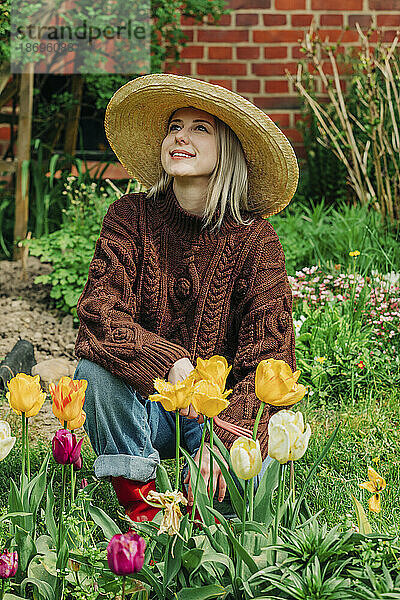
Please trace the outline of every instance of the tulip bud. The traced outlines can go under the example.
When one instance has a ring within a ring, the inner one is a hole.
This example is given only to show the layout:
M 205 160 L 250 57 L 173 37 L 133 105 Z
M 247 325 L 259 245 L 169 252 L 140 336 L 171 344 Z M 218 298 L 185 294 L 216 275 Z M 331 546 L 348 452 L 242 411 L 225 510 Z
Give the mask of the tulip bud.
M 262 463 L 262 459 L 259 441 L 247 438 L 242 436 L 237 439 L 233 444 L 230 451 L 232 466 L 237 476 L 242 479 L 247 480 L 251 479 L 261 471 Z
M 311 429 L 309 424 L 304 428 L 303 414 L 299 412 L 281 410 L 270 418 L 268 429 L 269 438 L 268 447 L 268 453 L 270 457 L 275 459 L 282 464 L 299 459 L 305 454 L 311 433 Z
M 132 531 L 128 531 L 126 534 L 117 534 L 112 537 L 107 547 L 107 559 L 110 570 L 117 575 L 128 575 L 136 573 L 142 569 L 144 562 L 144 554 L 146 546 L 144 539 Z
M 0 556 L 0 578 L 3 579 L 9 578 L 14 576 L 18 569 L 18 555 L 17 551 L 10 553 L 6 548 Z
M 83 438 L 77 443 L 75 434 L 74 434 L 69 431 L 64 429 L 59 429 L 56 433 L 52 441 L 52 450 L 55 461 L 60 464 L 73 464 L 79 462 L 81 447 L 83 442 Z
M 80 485 L 80 489 L 83 489 L 88 486 L 88 482 L 86 478 L 83 478 L 81 481 Z

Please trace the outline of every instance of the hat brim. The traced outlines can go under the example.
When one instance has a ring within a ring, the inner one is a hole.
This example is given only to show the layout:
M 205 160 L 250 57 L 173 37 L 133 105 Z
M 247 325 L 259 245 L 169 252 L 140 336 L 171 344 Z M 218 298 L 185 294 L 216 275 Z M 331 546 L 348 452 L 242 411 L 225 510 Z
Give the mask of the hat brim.
M 177 109 L 190 106 L 206 111 L 222 120 L 236 133 L 245 154 L 248 168 L 248 208 L 267 217 L 280 211 L 289 203 L 297 188 L 299 173 L 297 160 L 293 148 L 284 134 L 265 113 L 240 95 L 220 86 L 192 78 L 169 74 L 151 74 L 138 77 L 121 87 L 112 97 L 107 107 L 105 117 L 105 131 L 112 149 L 129 174 L 146 187 L 153 186 L 161 174 L 161 144 L 166 135 L 169 116 Z

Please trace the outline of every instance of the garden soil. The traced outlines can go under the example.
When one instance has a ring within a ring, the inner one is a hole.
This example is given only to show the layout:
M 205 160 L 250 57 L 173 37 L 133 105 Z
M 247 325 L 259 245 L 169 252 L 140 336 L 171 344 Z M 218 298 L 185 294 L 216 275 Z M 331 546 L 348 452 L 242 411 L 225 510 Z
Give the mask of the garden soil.
M 52 307 L 50 296 L 50 285 L 34 284 L 35 277 L 51 272 L 51 265 L 41 263 L 36 257 L 28 257 L 23 272 L 21 261 L 0 261 L 0 363 L 20 338 L 31 342 L 34 347 L 35 359 L 37 363 L 52 358 L 61 358 L 77 365 L 77 360 L 74 355 L 74 347 L 78 329 L 73 327 L 73 318 L 69 315 L 65 316 Z M 43 406 L 37 415 L 29 419 L 30 440 L 34 443 L 37 439 L 44 442 L 51 440 L 60 425 L 52 412 L 50 399 L 48 396 Z M 0 419 L 4 419 L 19 426 L 20 417 L 11 411 L 7 401 L 3 399 L 0 403 Z M 85 432 L 82 428 L 74 432 L 79 435 Z

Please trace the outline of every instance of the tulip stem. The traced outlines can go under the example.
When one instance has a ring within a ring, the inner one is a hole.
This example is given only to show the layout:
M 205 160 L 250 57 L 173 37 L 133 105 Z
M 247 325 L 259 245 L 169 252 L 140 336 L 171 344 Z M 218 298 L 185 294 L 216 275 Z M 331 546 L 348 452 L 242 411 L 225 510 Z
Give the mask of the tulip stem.
M 180 438 L 180 426 L 179 413 L 179 409 L 176 409 L 175 413 L 176 415 L 176 473 L 175 488 L 178 492 L 179 488 L 179 484 L 180 466 L 179 456 Z
M 70 465 L 71 469 L 71 503 L 73 503 L 75 498 L 75 482 L 74 465 L 72 464 Z
M 21 478 L 21 491 L 23 486 L 25 479 L 25 473 L 26 451 L 26 423 L 25 412 L 22 412 L 22 457 Z
M 213 507 L 213 456 L 212 452 L 213 448 L 213 427 L 214 419 L 210 418 L 209 422 L 210 434 L 210 450 L 209 467 L 210 471 L 209 480 L 209 490 L 210 506 Z
M 200 452 L 198 470 L 196 477 L 195 487 L 194 491 L 193 504 L 191 516 L 189 534 L 189 538 L 191 537 L 193 529 L 193 525 L 196 507 L 197 496 L 198 490 L 199 480 L 201 472 L 201 467 L 203 451 L 205 435 L 207 427 L 207 417 L 204 417 L 203 429 L 200 447 Z
M 284 472 L 284 465 L 280 463 L 279 478 L 277 496 L 277 504 L 276 508 L 273 535 L 273 545 L 276 545 L 277 543 L 280 512 L 282 501 L 283 480 Z M 276 561 L 277 551 L 275 551 L 275 559 Z
M 62 466 L 62 492 L 61 499 L 60 514 L 58 526 L 58 551 L 57 553 L 59 558 L 61 552 L 61 534 L 63 527 L 63 517 L 65 502 L 66 475 L 66 466 L 64 463 Z M 58 585 L 60 589 L 61 593 L 60 598 L 62 599 L 63 595 L 64 565 L 59 565 L 61 571 L 57 575 L 59 579 Z
M 122 600 L 124 600 L 125 596 L 125 589 L 126 581 L 126 577 L 125 575 L 121 578 L 123 579 L 122 590 Z
M 290 492 L 291 502 L 290 500 L 291 507 L 291 511 L 290 521 L 292 518 L 294 509 L 295 499 L 294 475 L 294 461 L 290 461 L 290 476 L 289 480 Z
M 28 419 L 24 414 L 26 425 L 25 425 L 26 445 L 26 453 L 27 473 L 28 481 L 30 481 L 30 459 L 29 446 L 28 427 L 29 422 Z
M 5 579 L 2 579 L 1 594 L 0 599 L 3 600 L 4 594 L 5 583 Z
M 255 440 L 257 439 L 257 435 L 258 427 L 260 421 L 266 404 L 265 402 L 261 402 L 258 411 L 253 428 L 253 432 L 252 439 Z M 249 520 L 252 521 L 254 514 L 254 479 L 252 479 L 251 482 L 249 496 Z

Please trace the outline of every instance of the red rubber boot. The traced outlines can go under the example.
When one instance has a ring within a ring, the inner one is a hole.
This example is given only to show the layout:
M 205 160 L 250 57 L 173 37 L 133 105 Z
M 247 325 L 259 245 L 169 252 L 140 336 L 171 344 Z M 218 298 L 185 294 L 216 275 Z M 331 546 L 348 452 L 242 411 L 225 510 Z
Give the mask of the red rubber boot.
M 151 490 L 156 491 L 155 484 L 155 479 L 145 483 L 132 480 L 120 476 L 118 477 L 112 477 L 111 481 L 119 502 L 125 509 L 125 512 L 130 519 L 136 522 L 151 521 L 160 509 L 149 505 L 143 499 L 141 494 L 146 498 L 148 494 Z

